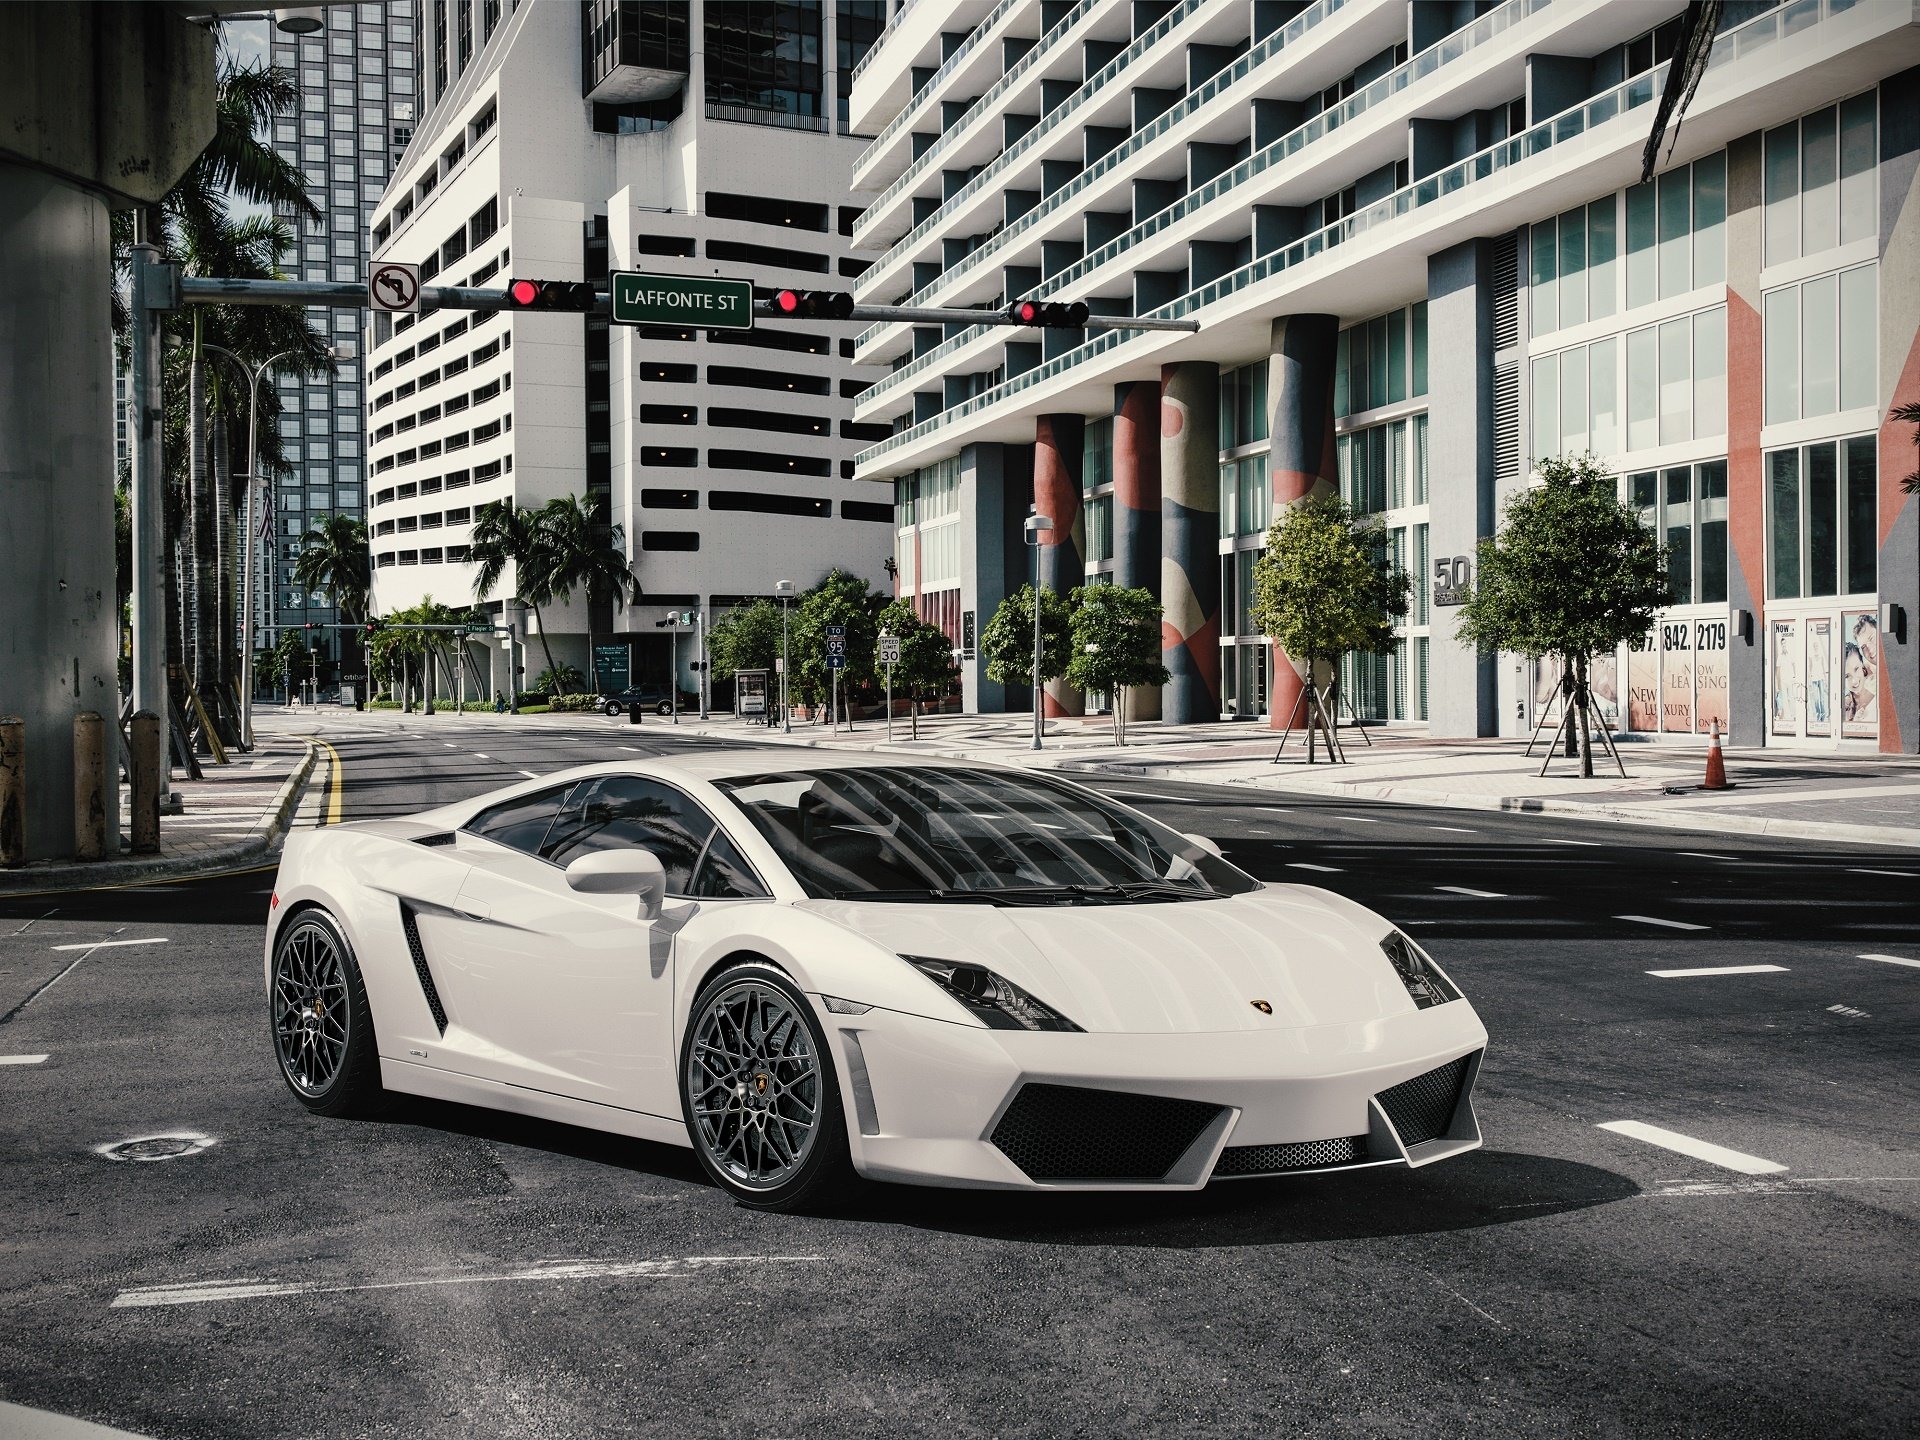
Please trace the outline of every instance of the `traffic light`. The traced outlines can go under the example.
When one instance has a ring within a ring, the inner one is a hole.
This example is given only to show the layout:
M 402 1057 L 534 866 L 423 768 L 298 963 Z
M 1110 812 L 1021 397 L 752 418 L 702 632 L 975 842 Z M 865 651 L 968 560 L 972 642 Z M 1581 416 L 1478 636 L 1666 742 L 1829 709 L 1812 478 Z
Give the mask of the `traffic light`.
M 385 627 L 386 622 L 381 617 L 371 617 L 364 624 L 364 634 L 370 638 L 380 633 Z
M 1083 302 L 1046 302 L 1029 299 L 1014 303 L 1008 310 L 1008 318 L 1017 325 L 1045 328 L 1085 328 L 1090 314 L 1089 307 Z
M 524 278 L 513 278 L 506 287 L 510 306 L 514 310 L 585 313 L 592 311 L 597 303 L 597 295 L 592 283 Z
M 845 320 L 851 318 L 854 305 L 852 294 L 844 292 L 782 290 L 778 291 L 769 303 L 774 314 L 790 318 Z

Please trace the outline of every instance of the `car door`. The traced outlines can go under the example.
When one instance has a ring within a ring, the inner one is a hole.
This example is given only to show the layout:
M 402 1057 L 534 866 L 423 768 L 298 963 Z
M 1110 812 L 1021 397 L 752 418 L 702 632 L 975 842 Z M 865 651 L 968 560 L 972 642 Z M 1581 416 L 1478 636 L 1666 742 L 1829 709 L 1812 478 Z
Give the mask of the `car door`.
M 678 1114 L 672 1007 L 673 933 L 688 914 L 685 900 L 670 900 L 660 919 L 642 920 L 635 896 L 580 894 L 566 885 L 565 866 L 597 850 L 635 846 L 651 850 L 663 863 L 669 896 L 687 896 L 714 825 L 685 793 L 652 778 L 624 774 L 596 777 L 575 784 L 535 853 L 503 845 L 476 848 L 460 906 L 478 917 L 469 927 L 470 963 L 481 999 L 481 1018 L 493 1047 L 490 1074 L 503 1082 L 668 1117 Z

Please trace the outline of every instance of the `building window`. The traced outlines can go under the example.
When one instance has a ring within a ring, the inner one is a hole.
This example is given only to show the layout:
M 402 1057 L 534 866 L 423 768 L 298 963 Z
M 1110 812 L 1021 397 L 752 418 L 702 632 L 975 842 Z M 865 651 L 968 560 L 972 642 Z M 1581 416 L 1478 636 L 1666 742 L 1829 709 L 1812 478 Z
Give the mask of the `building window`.
M 1219 432 L 1221 449 L 1230 450 L 1267 440 L 1269 422 L 1267 396 L 1268 363 L 1263 359 L 1221 374 L 1219 393 L 1220 403 Z
M 1727 461 L 1718 459 L 1700 464 L 1633 473 L 1625 480 L 1626 494 L 1644 522 L 1669 549 L 1668 576 L 1674 604 L 1723 603 L 1728 599 L 1727 502 Z
M 1366 514 L 1427 504 L 1428 415 L 1422 414 L 1349 432 L 1337 440 L 1341 495 L 1355 511 Z
M 1343 330 L 1339 338 L 1335 377 L 1335 413 L 1342 418 L 1427 394 L 1427 304 L 1422 302 Z M 1265 373 L 1258 380 L 1264 410 Z
M 1765 292 L 1762 302 L 1766 424 L 1776 424 L 1874 406 L 1876 390 L 1877 266 L 1870 264 Z
M 798 116 L 819 117 L 822 112 L 822 10 L 817 0 L 765 0 L 751 5 L 715 5 L 705 8 L 706 81 L 708 102 Z
M 1261 454 L 1223 463 L 1219 466 L 1221 537 L 1263 535 L 1271 521 L 1270 497 L 1267 466 L 1268 456 Z
M 1877 593 L 1877 496 L 1876 437 L 1871 434 L 1767 452 L 1765 459 L 1768 499 L 1770 598 L 1789 599 Z
M 1765 133 L 1763 158 L 1765 264 L 1776 265 L 1876 235 L 1877 207 L 1875 189 L 1876 105 L 1874 92 L 1868 92 Z
M 1590 451 L 1603 456 L 1695 439 L 1714 438 L 1726 434 L 1726 357 L 1725 306 L 1716 307 L 1632 332 L 1602 340 L 1536 358 L 1531 361 L 1532 455 L 1537 458 Z M 1626 399 L 1624 446 L 1620 398 L 1624 387 Z
M 698 532 L 682 532 L 654 530 L 642 531 L 640 538 L 642 551 L 668 551 L 689 552 L 698 551 L 700 547 L 700 537 Z

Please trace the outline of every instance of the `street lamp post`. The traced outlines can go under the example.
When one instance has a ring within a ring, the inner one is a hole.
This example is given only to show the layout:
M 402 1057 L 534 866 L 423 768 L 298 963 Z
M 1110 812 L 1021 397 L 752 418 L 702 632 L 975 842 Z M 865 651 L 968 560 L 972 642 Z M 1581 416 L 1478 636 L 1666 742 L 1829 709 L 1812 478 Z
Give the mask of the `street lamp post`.
M 1032 672 L 1033 708 L 1033 727 L 1031 750 L 1042 750 L 1044 691 L 1041 675 L 1042 657 L 1041 596 L 1039 554 L 1045 536 L 1054 529 L 1052 518 L 1036 514 L 1028 516 L 1024 523 L 1025 538 L 1033 553 L 1033 593 L 1034 627 Z
M 788 580 L 781 580 L 776 583 L 775 592 L 780 598 L 782 606 L 782 649 L 780 693 L 782 712 L 783 733 L 791 733 L 791 712 L 788 685 L 790 666 L 788 643 L 788 605 L 796 590 L 795 582 Z

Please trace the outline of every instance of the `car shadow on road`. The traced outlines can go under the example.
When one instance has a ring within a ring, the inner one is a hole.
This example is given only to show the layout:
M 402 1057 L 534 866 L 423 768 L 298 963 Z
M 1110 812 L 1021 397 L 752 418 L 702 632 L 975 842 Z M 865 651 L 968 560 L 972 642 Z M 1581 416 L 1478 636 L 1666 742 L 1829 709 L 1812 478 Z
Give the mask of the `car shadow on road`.
M 593 1164 L 708 1188 L 712 1187 L 691 1150 L 548 1120 L 416 1096 L 396 1094 L 372 1123 L 407 1125 L 562 1156 Z
M 1602 1168 L 1558 1158 L 1486 1149 L 1439 1166 L 1413 1171 L 1383 1168 L 1285 1178 L 1220 1182 L 1201 1192 L 1039 1194 L 876 1187 L 850 1216 L 881 1223 L 1025 1243 L 1182 1249 L 1293 1244 L 1437 1233 L 1536 1219 L 1615 1202 L 1642 1193 L 1631 1180 Z

